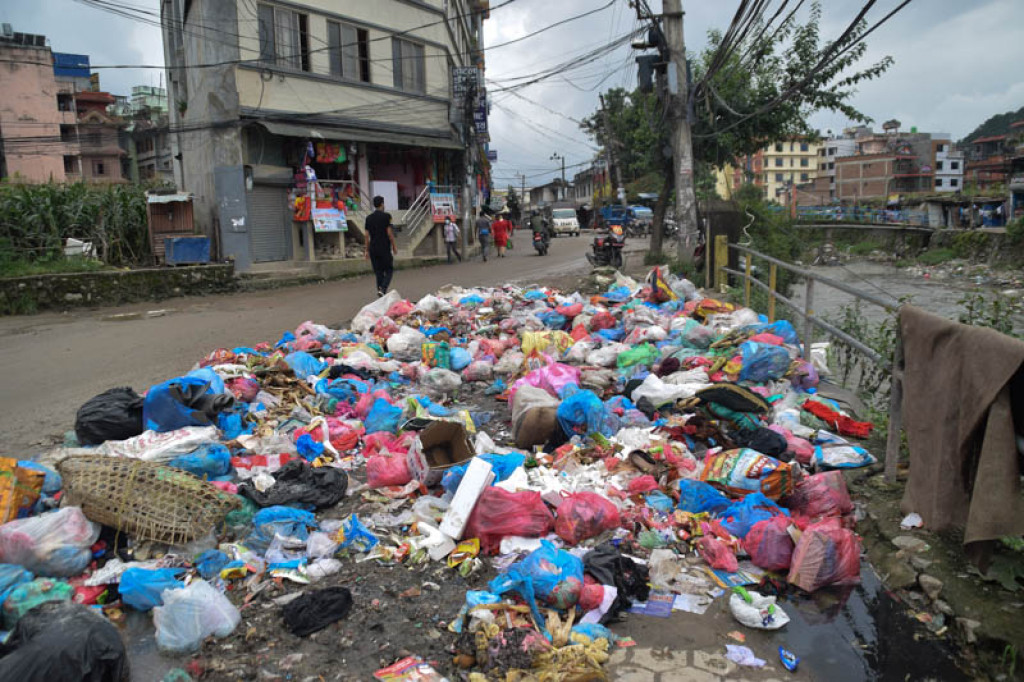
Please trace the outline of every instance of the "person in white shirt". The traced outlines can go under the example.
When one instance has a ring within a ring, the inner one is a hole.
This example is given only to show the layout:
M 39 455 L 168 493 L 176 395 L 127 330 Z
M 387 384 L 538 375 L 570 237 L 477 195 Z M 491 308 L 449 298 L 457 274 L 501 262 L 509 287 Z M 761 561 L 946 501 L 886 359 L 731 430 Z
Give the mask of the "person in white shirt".
M 457 244 L 460 233 L 460 229 L 455 221 L 455 217 L 450 215 L 446 217 L 443 227 L 444 240 L 446 245 L 448 262 L 453 263 L 452 255 L 454 254 L 461 263 L 462 257 L 457 248 Z

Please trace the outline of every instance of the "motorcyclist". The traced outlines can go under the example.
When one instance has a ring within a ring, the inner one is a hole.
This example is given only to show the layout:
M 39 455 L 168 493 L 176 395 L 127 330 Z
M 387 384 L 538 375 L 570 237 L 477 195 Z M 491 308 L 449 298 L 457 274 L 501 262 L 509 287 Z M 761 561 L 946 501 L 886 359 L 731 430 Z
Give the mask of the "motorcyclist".
M 531 210 L 530 223 L 530 228 L 535 235 L 539 233 L 542 239 L 546 242 L 550 241 L 550 235 L 548 222 L 537 209 Z

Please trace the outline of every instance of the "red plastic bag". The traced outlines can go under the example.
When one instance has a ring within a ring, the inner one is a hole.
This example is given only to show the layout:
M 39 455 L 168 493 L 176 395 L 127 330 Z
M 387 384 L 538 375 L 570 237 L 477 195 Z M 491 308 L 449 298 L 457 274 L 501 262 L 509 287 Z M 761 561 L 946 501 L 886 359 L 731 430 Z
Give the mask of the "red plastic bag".
M 849 495 L 845 479 L 841 471 L 835 470 L 813 475 L 803 479 L 796 485 L 792 494 L 785 500 L 785 504 L 796 514 L 811 518 L 841 516 L 853 511 L 853 505 Z
M 724 570 L 731 573 L 738 571 L 738 562 L 735 555 L 724 542 L 716 538 L 706 536 L 699 539 L 697 544 L 702 557 L 712 568 L 717 569 Z
M 653 491 L 658 489 L 658 484 L 655 478 L 652 475 L 648 474 L 637 477 L 630 482 L 628 488 L 630 495 L 639 494 Z
M 609 312 L 605 311 L 601 311 L 594 315 L 590 322 L 590 330 L 594 332 L 605 329 L 615 328 L 616 324 L 616 321 L 613 315 Z
M 599 535 L 604 532 L 618 527 L 621 522 L 618 508 L 610 501 L 597 493 L 589 492 L 581 492 L 567 495 L 558 506 L 555 522 L 555 532 L 568 544 L 575 545 L 582 541 Z
M 414 309 L 414 305 L 409 300 L 401 300 L 394 303 L 387 311 L 386 316 L 393 319 L 409 314 Z
M 528 491 L 511 493 L 496 487 L 488 487 L 482 493 L 469 518 L 463 534 L 464 538 L 479 537 L 483 550 L 495 554 L 502 538 L 508 536 L 541 537 L 553 530 L 555 519 L 538 492 Z
M 364 456 L 368 458 L 379 454 L 388 453 L 394 455 L 406 455 L 415 437 L 412 432 L 402 432 L 399 436 L 383 431 L 373 433 L 364 437 Z
M 556 307 L 555 312 L 570 319 L 574 318 L 582 313 L 584 307 L 582 303 L 576 303 L 571 305 L 564 305 Z
M 406 455 L 399 455 L 376 455 L 371 457 L 366 461 L 367 485 L 371 488 L 376 488 L 405 485 L 411 481 L 412 477 L 408 467 Z
M 389 317 L 385 316 L 378 319 L 373 329 L 373 335 L 379 338 L 386 339 L 399 331 L 399 326 Z
M 827 585 L 844 585 L 860 583 L 860 561 L 861 545 L 856 533 L 842 527 L 840 519 L 831 518 L 808 526 L 795 546 L 787 582 L 808 592 L 812 592 Z
M 792 521 L 786 516 L 776 516 L 771 518 L 757 522 L 751 529 L 743 541 L 743 547 L 755 565 L 770 571 L 784 571 L 790 567 L 794 548 L 794 542 L 787 530 Z
M 589 341 L 591 338 L 583 324 L 577 324 L 572 329 L 570 333 L 571 338 L 576 342 L 585 340 Z

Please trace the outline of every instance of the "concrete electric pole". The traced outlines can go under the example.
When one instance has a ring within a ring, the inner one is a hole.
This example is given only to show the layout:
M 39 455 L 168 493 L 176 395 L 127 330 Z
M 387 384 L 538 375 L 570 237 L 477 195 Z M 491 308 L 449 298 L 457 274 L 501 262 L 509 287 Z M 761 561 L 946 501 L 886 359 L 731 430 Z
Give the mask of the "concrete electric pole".
M 694 163 L 689 114 L 689 89 L 683 30 L 682 0 L 663 0 L 664 31 L 669 57 L 667 73 L 672 131 L 673 167 L 676 198 L 675 218 L 680 230 L 677 255 L 681 260 L 689 257 L 688 251 L 695 242 L 698 231 L 694 185 Z
M 566 200 L 566 187 L 565 164 L 565 157 L 556 152 L 550 157 L 550 160 L 560 160 L 561 164 L 561 181 L 562 183 L 561 188 L 562 200 Z

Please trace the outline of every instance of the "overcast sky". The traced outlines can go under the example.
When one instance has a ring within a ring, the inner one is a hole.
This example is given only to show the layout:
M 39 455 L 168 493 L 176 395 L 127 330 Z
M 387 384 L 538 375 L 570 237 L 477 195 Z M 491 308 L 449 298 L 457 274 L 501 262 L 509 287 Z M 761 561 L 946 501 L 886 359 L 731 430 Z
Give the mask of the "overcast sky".
M 867 64 L 890 54 L 896 63 L 882 79 L 863 84 L 852 103 L 879 123 L 893 117 L 922 131 L 950 133 L 958 139 L 991 115 L 1024 106 L 1024 3 L 1019 0 L 916 0 L 868 39 Z M 559 175 L 556 153 L 565 157 L 568 167 L 589 160 L 595 152 L 573 119 L 581 119 L 596 110 L 599 92 L 615 86 L 635 87 L 634 53 L 626 46 L 593 63 L 519 90 L 531 103 L 506 93 L 494 95 L 491 120 L 492 146 L 500 156 L 495 168 L 496 186 L 508 186 L 518 171 L 528 174 L 527 185 L 543 183 Z M 0 21 L 13 24 L 16 31 L 46 34 L 54 51 L 89 54 L 93 64 L 162 64 L 161 32 L 155 27 L 113 15 L 72 0 L 8 0 L 0 5 Z M 487 51 L 487 79 L 498 81 L 541 71 L 602 45 L 634 29 L 637 19 L 625 0 L 614 0 L 610 8 L 508 46 Z M 493 45 L 524 36 L 557 21 L 606 5 L 610 0 L 518 0 L 493 10 L 485 26 L 485 45 Z M 701 50 L 709 28 L 726 28 L 738 4 L 737 0 L 684 0 L 687 49 Z M 102 70 L 102 87 L 116 94 L 128 94 L 133 85 L 159 83 L 160 70 Z M 861 0 L 826 0 L 824 4 L 822 36 L 836 36 L 862 4 Z M 838 130 L 849 123 L 841 117 L 822 113 L 811 119 L 816 128 Z M 878 19 L 898 4 L 898 0 L 879 0 L 867 19 Z M 159 10 L 155 0 L 126 0 L 127 4 Z M 656 10 L 661 0 L 649 0 Z M 566 170 L 570 179 L 576 168 Z

